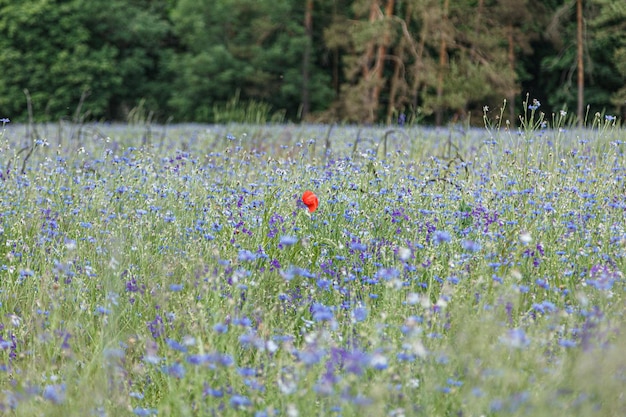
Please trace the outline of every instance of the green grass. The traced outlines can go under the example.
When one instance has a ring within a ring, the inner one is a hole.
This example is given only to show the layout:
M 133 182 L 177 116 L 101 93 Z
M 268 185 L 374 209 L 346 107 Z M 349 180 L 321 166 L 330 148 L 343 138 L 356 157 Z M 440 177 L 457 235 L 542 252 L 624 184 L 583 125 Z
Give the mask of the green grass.
M 393 132 L 380 128 L 335 127 L 330 133 L 324 126 L 175 126 L 146 143 L 144 133 L 127 126 L 91 126 L 75 143 L 47 137 L 48 146 L 37 145 L 21 173 L 25 138 L 19 126 L 7 125 L 2 137 L 2 180 L 0 184 L 0 401 L 7 416 L 131 415 L 293 415 L 486 416 L 623 415 L 626 411 L 623 391 L 626 375 L 624 305 L 624 130 L 610 120 L 598 119 L 586 130 L 568 129 L 561 116 L 550 130 L 536 123 L 536 114 L 517 132 L 494 123 L 481 130 L 432 130 L 416 128 Z M 298 201 L 307 188 L 319 195 L 320 207 L 313 215 Z

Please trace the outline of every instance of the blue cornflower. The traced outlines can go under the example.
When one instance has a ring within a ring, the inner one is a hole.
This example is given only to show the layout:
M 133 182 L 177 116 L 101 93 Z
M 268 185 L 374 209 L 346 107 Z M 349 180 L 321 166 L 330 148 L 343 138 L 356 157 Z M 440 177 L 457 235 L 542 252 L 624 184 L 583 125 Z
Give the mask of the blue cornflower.
M 360 349 L 356 349 L 350 352 L 347 352 L 343 350 L 338 350 L 333 353 L 334 359 L 339 361 L 339 363 L 342 363 L 345 371 L 357 375 L 361 375 L 366 367 L 371 364 L 371 359 L 370 355 Z
M 232 321 L 233 325 L 238 325 L 244 327 L 250 327 L 252 324 L 252 322 L 250 318 L 243 316 L 245 317 L 238 318 L 234 318 Z
M 375 353 L 370 357 L 369 364 L 371 367 L 377 370 L 382 370 L 387 369 L 388 365 L 388 361 L 387 359 L 383 354 L 379 353 Z
M 223 397 L 223 390 L 213 388 L 205 385 L 204 389 L 203 390 L 203 395 L 206 396 L 210 396 L 214 397 L 219 398 Z
M 251 377 L 256 376 L 257 372 L 255 368 L 247 367 L 240 367 L 242 368 L 238 368 L 237 371 L 239 374 L 240 375 L 246 377 Z
M 253 261 L 257 259 L 257 254 L 256 254 L 249 250 L 243 250 L 243 249 L 239 251 L 238 255 L 238 259 L 240 262 Z
M 157 409 L 153 409 L 140 407 L 137 407 L 133 409 L 133 413 L 138 416 L 143 417 L 145 417 L 158 414 L 158 410 Z
M 163 371 L 169 375 L 174 377 L 180 379 L 184 378 L 186 371 L 183 365 L 182 364 L 177 362 L 169 366 L 164 366 Z
M 98 306 L 96 309 L 96 314 L 107 315 L 111 313 L 111 310 L 101 306 Z
M 238 409 L 247 407 L 251 405 L 251 401 L 246 397 L 241 395 L 233 395 L 230 400 L 229 402 L 232 408 Z
M 502 400 L 498 399 L 494 400 L 493 400 L 490 405 L 490 410 L 493 412 L 497 412 L 501 411 L 504 407 L 504 403 Z
M 367 248 L 367 246 L 366 245 L 359 242 L 353 242 L 352 244 L 351 242 L 350 248 L 351 250 L 356 251 L 362 252 L 366 250 Z
M 231 355 L 225 354 L 224 354 L 219 357 L 219 363 L 221 366 L 228 367 L 233 365 L 234 363 L 234 359 Z
M 478 252 L 481 248 L 481 247 L 480 243 L 470 240 L 466 240 L 461 241 L 461 246 L 465 251 L 470 252 Z
M 175 340 L 167 338 L 166 341 L 167 346 L 172 349 L 180 352 L 185 353 L 188 351 L 187 347 L 181 344 Z
M 450 386 L 454 386 L 459 387 L 463 385 L 463 382 L 458 380 L 456 380 L 452 378 L 448 378 L 447 380 L 447 384 Z
M 526 335 L 523 329 L 519 328 L 515 328 L 509 330 L 505 336 L 501 337 L 500 341 L 504 344 L 512 348 L 522 348 L 526 347 L 530 344 L 530 340 Z
M 536 311 L 543 314 L 556 312 L 558 310 L 555 304 L 549 301 L 545 300 L 543 302 L 539 303 L 533 303 L 532 308 Z
M 608 290 L 612 289 L 613 285 L 618 279 L 619 275 L 614 272 L 608 267 L 604 265 L 593 265 L 589 272 L 589 277 L 591 278 L 586 280 L 587 285 L 589 285 L 599 290 Z
M 380 279 L 382 279 L 386 281 L 389 281 L 396 278 L 400 275 L 400 271 L 392 267 L 390 268 L 380 268 L 377 272 L 376 271 L 375 278 Z
M 320 303 L 315 303 L 311 308 L 313 320 L 317 322 L 324 321 L 329 321 L 333 320 L 333 313 L 331 308 Z
M 249 331 L 248 333 L 244 333 L 239 337 L 239 341 L 242 346 L 242 347 L 247 348 L 258 347 L 262 346 L 262 342 L 257 336 L 254 331 Z
M 279 248 L 281 248 L 285 246 L 291 246 L 297 243 L 298 239 L 297 237 L 285 235 L 286 236 L 281 236 L 279 242 Z
M 366 308 L 364 307 L 357 307 L 352 311 L 352 315 L 357 322 L 361 322 L 363 321 L 367 318 L 368 312 Z
M 55 404 L 62 404 L 65 400 L 65 394 L 66 388 L 65 384 L 57 384 L 55 385 L 47 385 L 45 386 L 42 394 L 43 398 Z
M 104 357 L 109 361 L 118 360 L 120 360 L 124 358 L 125 354 L 124 350 L 120 348 L 105 348 L 103 352 Z
M 326 354 L 326 350 L 322 349 L 309 348 L 309 349 L 298 352 L 297 355 L 301 362 L 308 366 L 312 366 L 318 364 L 323 358 Z
M 193 354 L 186 357 L 186 361 L 190 364 L 195 365 L 201 365 L 206 363 L 211 362 L 217 361 L 218 357 L 214 355 L 208 354 Z
M 450 242 L 451 238 L 451 236 L 449 232 L 445 231 L 439 231 L 439 230 L 434 233 L 433 237 L 435 245 L 436 244 L 440 244 Z
M 561 338 L 563 339 L 559 339 L 558 343 L 561 347 L 570 348 L 576 347 L 576 345 L 577 345 L 575 341 L 569 339 L 565 339 Z
M 222 323 L 216 323 L 213 328 L 216 333 L 220 334 L 224 334 L 228 332 L 228 324 Z

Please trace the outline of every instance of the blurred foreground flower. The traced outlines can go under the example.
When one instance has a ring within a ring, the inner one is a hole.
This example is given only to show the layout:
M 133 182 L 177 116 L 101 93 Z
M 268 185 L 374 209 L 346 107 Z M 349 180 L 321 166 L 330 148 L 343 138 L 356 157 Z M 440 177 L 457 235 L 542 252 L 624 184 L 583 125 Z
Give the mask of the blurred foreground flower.
M 506 335 L 502 336 L 500 340 L 503 344 L 512 348 L 520 349 L 526 347 L 530 345 L 530 339 L 526 335 L 523 329 L 519 328 L 515 328 L 509 330 Z
M 46 385 L 43 390 L 42 394 L 43 398 L 55 404 L 62 404 L 65 400 L 65 394 L 66 388 L 65 384 L 58 384 L 56 385 Z

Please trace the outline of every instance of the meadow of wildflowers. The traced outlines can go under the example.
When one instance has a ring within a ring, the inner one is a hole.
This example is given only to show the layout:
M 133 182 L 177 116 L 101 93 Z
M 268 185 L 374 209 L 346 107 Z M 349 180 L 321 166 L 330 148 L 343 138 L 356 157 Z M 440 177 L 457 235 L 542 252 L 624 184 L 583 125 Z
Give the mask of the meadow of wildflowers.
M 18 416 L 353 416 L 363 413 L 373 416 L 626 416 L 626 337 L 624 283 L 626 240 L 626 134 L 614 118 L 596 116 L 587 129 L 568 128 L 561 112 L 547 126 L 536 107 L 529 109 L 521 129 L 506 129 L 487 113 L 485 129 L 368 128 L 309 126 L 177 126 L 147 138 L 144 131 L 127 126 L 86 125 L 71 141 L 55 129 L 32 142 L 23 126 L 4 124 L 0 145 L 0 412 Z

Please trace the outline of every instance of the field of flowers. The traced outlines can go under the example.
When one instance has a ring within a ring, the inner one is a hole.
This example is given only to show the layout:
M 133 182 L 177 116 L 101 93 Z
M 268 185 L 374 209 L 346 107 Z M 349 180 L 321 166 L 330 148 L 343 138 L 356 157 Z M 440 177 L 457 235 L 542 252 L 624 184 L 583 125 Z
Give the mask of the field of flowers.
M 368 128 L 315 126 L 179 126 L 151 129 L 126 126 L 39 127 L 39 137 L 26 126 L 4 124 L 0 138 L 0 413 L 18 416 L 359 416 L 626 416 L 626 312 L 624 272 L 626 267 L 626 133 L 612 117 L 597 116 L 587 129 L 564 128 L 564 114 L 557 115 L 548 128 L 531 110 L 521 129 L 508 130 L 488 114 L 485 129 Z

